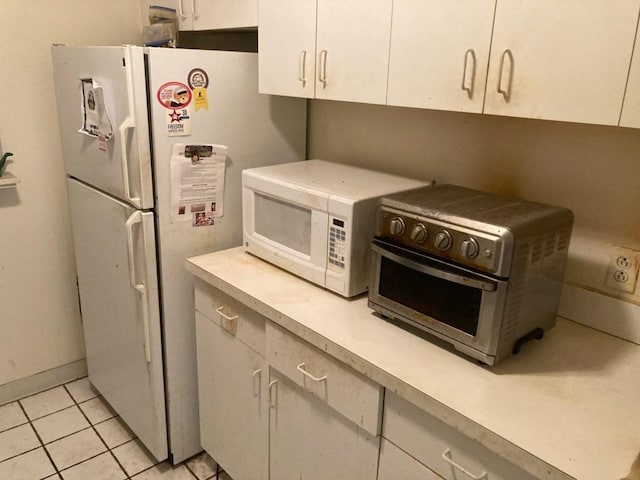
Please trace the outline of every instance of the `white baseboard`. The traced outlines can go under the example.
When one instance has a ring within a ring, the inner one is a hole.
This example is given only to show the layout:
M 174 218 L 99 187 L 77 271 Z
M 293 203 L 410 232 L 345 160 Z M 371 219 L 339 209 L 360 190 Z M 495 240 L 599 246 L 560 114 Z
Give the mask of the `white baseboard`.
M 640 306 L 632 303 L 623 301 L 612 297 L 575 286 L 564 284 L 558 315 L 593 328 L 635 343 L 640 345 Z
M 39 392 L 68 382 L 87 375 L 87 370 L 86 359 L 82 359 L 77 361 L 35 374 L 0 386 L 0 405 L 2 405 Z

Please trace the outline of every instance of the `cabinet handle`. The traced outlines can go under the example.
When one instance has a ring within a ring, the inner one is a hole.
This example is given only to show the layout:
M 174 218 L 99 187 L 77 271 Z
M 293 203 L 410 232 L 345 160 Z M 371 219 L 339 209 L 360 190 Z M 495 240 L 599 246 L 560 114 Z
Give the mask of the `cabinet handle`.
M 269 408 L 274 410 L 277 406 L 277 386 L 278 380 L 274 380 L 269 383 L 269 391 L 268 389 L 269 395 Z
M 184 0 L 179 0 L 178 3 L 178 12 L 182 20 L 186 20 L 187 19 L 187 15 L 184 14 L 183 1 Z
M 192 15 L 194 20 L 196 20 L 199 18 L 199 14 L 197 11 L 197 5 L 196 0 L 193 0 L 191 1 L 192 5 Z
M 446 462 L 450 464 L 452 468 L 454 468 L 460 471 L 465 475 L 474 480 L 487 480 L 488 478 L 486 470 L 478 476 L 473 474 L 458 464 L 454 462 L 451 458 L 451 453 L 450 449 L 446 449 L 443 453 L 442 456 Z
M 503 52 L 501 59 L 499 69 L 498 78 L 497 93 L 502 94 L 506 102 L 510 101 L 512 83 L 514 66 L 514 60 L 513 55 L 510 49 L 508 49 Z M 509 57 L 510 67 L 507 88 L 505 89 L 502 88 L 503 70 L 505 61 L 505 57 Z
M 299 54 L 299 75 L 298 80 L 302 83 L 304 88 L 306 82 L 306 60 L 307 52 L 306 50 L 302 50 Z
M 260 394 L 260 390 L 261 382 L 260 382 L 262 371 L 261 369 L 258 369 L 253 372 L 252 376 L 253 384 L 253 397 L 258 397 Z M 257 389 L 256 386 L 256 379 L 258 380 L 257 383 Z
M 327 66 L 327 50 L 321 50 L 319 56 L 319 69 L 318 80 L 323 84 L 323 88 L 326 88 L 327 84 L 326 68 Z
M 298 371 L 299 371 L 305 376 L 309 378 L 315 382 L 319 382 L 326 381 L 327 377 L 327 375 L 321 376 L 323 377 L 316 377 L 307 371 L 305 369 L 306 364 L 303 362 L 297 366 Z
M 472 48 L 466 51 L 464 58 L 464 65 L 462 83 L 461 89 L 467 92 L 469 99 L 473 99 L 473 93 L 475 81 L 476 67 L 476 57 L 475 52 Z M 469 61 L 471 58 L 471 66 L 470 83 L 467 87 L 467 76 Z
M 223 312 L 223 306 L 216 308 L 216 311 L 222 319 L 222 328 L 231 334 L 235 336 L 237 332 L 237 323 L 238 315 L 230 316 Z

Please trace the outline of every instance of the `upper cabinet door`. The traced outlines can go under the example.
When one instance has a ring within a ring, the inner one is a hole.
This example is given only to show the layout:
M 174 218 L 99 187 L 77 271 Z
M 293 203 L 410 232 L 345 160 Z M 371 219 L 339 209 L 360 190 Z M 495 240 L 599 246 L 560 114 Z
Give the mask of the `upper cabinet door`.
M 631 56 L 640 0 L 498 0 L 496 12 L 484 113 L 554 120 L 614 125 L 618 124 Z
M 316 98 L 380 104 L 384 104 L 386 100 L 387 79 L 391 22 L 392 0 L 318 0 L 317 17 L 317 45 Z
M 394 0 L 393 9 L 387 104 L 392 105 L 480 113 L 482 112 L 495 4 L 495 0 L 453 0 L 445 2 L 438 0 Z
M 259 41 L 259 93 L 311 98 L 315 97 L 316 6 L 316 0 L 260 0 L 258 9 Z
M 626 90 L 620 122 L 619 126 L 628 127 L 640 128 L 640 29 L 637 34 L 637 36 Z
M 257 27 L 257 0 L 191 0 L 192 11 L 193 15 L 193 30 L 199 30 L 242 28 Z

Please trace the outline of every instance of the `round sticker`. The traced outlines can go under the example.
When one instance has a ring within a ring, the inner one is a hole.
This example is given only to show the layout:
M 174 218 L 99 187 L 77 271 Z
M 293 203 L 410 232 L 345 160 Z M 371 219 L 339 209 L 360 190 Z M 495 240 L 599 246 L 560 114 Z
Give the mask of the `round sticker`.
M 200 88 L 208 88 L 209 80 L 207 73 L 203 69 L 199 68 L 193 68 L 189 73 L 187 77 L 188 83 L 191 89 Z
M 185 108 L 192 102 L 192 93 L 188 86 L 178 82 L 168 82 L 160 87 L 157 92 L 157 99 L 165 108 L 172 109 Z

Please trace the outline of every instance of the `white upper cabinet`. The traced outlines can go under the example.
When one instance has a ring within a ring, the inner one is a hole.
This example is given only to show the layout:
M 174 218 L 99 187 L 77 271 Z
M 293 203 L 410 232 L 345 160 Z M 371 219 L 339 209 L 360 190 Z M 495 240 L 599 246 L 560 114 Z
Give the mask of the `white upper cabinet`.
M 386 99 L 392 0 L 260 0 L 259 10 L 260 93 L 265 93 L 337 100 L 384 104 Z
M 263 93 L 308 98 L 314 98 L 315 94 L 316 11 L 316 0 L 260 0 L 258 17 L 259 47 L 259 92 Z
M 511 116 L 612 125 L 618 125 L 632 51 L 640 0 L 498 0 L 496 10 L 486 93 L 484 113 Z
M 178 20 L 180 31 L 244 28 L 255 28 L 257 24 L 257 0 L 142 0 L 142 8 L 143 24 L 148 25 L 148 6 L 155 5 L 175 9 Z
M 480 113 L 482 112 L 495 4 L 495 0 L 423 0 L 419 2 L 412 0 L 394 0 L 392 25 L 387 104 L 392 105 Z
M 391 25 L 392 0 L 318 0 L 317 55 L 317 71 L 316 98 L 371 103 L 384 104 L 386 99 L 387 79 Z
M 257 0 L 178 0 L 185 3 L 189 2 L 193 21 L 193 30 L 229 29 L 242 28 L 249 28 L 257 26 Z
M 640 29 L 637 34 L 633 56 L 623 106 L 620 122 L 620 126 L 629 127 L 640 128 Z

